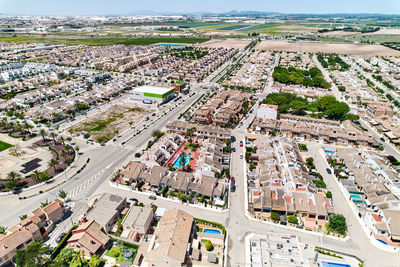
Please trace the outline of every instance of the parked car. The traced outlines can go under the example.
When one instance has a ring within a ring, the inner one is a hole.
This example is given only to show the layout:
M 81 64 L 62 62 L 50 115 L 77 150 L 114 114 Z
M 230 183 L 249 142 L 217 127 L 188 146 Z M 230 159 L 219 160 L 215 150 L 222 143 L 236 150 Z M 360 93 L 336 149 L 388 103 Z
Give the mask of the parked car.
M 61 241 L 64 237 L 66 234 L 67 233 L 62 233 L 57 237 L 56 241 L 57 243 L 61 242 Z
M 331 169 L 327 168 L 326 170 L 328 174 L 332 174 L 332 173 Z
M 232 175 L 231 180 L 234 184 L 235 183 L 235 179 Z
M 385 139 L 382 137 L 379 139 L 383 142 L 385 142 Z
M 156 200 L 157 197 L 155 195 L 151 195 L 150 194 L 149 199 L 154 200 Z
M 236 152 L 236 148 L 232 148 L 232 152 Z
M 243 155 L 241 153 L 240 155 L 240 159 L 243 159 Z
M 138 199 L 134 198 L 130 198 L 129 200 L 133 202 L 136 202 L 134 201 L 138 202 Z
M 240 141 L 240 147 L 243 147 L 243 141 Z

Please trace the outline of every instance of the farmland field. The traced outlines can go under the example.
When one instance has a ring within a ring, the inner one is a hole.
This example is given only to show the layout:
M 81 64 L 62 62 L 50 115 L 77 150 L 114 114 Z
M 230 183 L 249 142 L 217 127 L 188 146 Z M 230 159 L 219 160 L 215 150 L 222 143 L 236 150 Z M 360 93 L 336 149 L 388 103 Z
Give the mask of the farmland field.
M 5 37 L 0 37 L 0 41 L 13 42 L 47 42 L 53 44 L 83 45 L 95 46 L 110 45 L 118 44 L 131 45 L 149 45 L 157 43 L 183 43 L 188 44 L 201 43 L 206 41 L 210 39 L 204 38 L 184 38 L 162 37 L 156 37 L 134 38 L 78 38 L 59 38 L 45 37 L 44 39 L 39 37 L 24 36 L 16 37 Z
M 258 25 L 254 25 L 248 28 L 241 29 L 238 31 L 255 31 L 267 28 L 270 28 L 280 26 L 277 24 L 262 24 Z
M 12 147 L 12 145 L 8 143 L 1 141 L 0 142 L 0 151 L 6 150 L 7 149 L 11 147 Z
M 288 51 L 299 52 L 299 51 L 304 52 L 315 53 L 320 52 L 324 53 L 328 53 L 347 54 L 354 55 L 395 56 L 400 56 L 400 52 L 381 45 L 369 45 L 347 44 L 337 44 L 317 42 L 298 42 L 276 41 L 264 40 L 255 47 L 256 50 Z
M 214 26 L 223 25 L 225 24 L 219 23 L 201 23 L 197 24 L 187 24 L 177 25 L 180 27 L 194 28 L 205 27 Z
M 236 25 L 228 26 L 215 29 L 218 30 L 223 30 L 227 31 L 236 30 L 251 26 L 252 25 L 246 25 L 238 24 L 240 25 Z

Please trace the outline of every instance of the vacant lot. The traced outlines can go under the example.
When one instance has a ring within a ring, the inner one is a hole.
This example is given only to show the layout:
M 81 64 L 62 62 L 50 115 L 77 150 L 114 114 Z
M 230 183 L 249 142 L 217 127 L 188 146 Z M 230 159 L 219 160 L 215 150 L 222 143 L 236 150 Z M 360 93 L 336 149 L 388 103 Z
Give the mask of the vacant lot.
M 11 147 L 12 147 L 12 145 L 8 143 L 1 141 L 0 142 L 0 151 L 2 151 Z
M 118 105 L 110 108 L 104 112 L 100 113 L 94 117 L 84 121 L 76 126 L 72 127 L 69 131 L 72 133 L 87 133 L 90 135 L 90 139 L 94 140 L 100 143 L 104 143 L 108 141 L 112 138 L 119 133 L 123 132 L 131 126 L 153 112 L 153 110 L 139 107 L 130 107 Z
M 318 53 L 316 52 L 328 53 L 332 53 L 353 55 L 384 56 L 400 56 L 400 52 L 381 45 L 368 45 L 346 44 L 333 44 L 329 43 L 307 42 L 296 42 L 278 41 L 264 40 L 254 49 L 261 50 L 284 51 L 303 52 Z
M 251 41 L 237 40 L 221 40 L 213 39 L 207 42 L 197 45 L 198 46 L 210 48 L 217 48 L 221 47 L 229 49 L 231 48 L 240 49 L 244 49 L 250 42 Z

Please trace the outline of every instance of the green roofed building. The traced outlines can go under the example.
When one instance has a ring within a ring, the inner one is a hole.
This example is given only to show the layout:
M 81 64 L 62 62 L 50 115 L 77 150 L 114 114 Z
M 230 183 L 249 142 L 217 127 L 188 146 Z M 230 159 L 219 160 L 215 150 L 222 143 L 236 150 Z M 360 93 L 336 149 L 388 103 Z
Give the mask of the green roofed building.
M 131 90 L 130 95 L 131 99 L 136 100 L 142 101 L 146 103 L 155 103 L 153 102 L 161 103 L 166 102 L 175 96 L 173 88 L 169 88 L 150 86 L 141 86 Z

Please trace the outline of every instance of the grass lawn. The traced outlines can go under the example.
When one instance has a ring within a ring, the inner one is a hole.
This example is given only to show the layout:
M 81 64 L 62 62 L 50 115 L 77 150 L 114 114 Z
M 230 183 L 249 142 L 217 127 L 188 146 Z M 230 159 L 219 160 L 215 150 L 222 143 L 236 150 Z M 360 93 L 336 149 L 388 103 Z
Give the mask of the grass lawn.
M 12 145 L 8 143 L 1 141 L 0 142 L 0 151 L 6 150 L 7 149 L 11 147 L 12 147 Z
M 128 262 L 132 262 L 135 258 L 137 253 L 138 247 L 139 246 L 133 246 L 125 244 L 124 244 L 120 246 L 122 247 L 116 246 L 114 246 L 110 249 L 106 251 L 105 255 L 116 259 L 118 264 L 125 261 Z M 131 249 L 134 253 L 134 255 L 132 259 L 130 260 L 123 258 L 123 252 L 128 249 Z M 116 252 L 120 252 L 118 254 L 118 256 L 116 256 Z
M 81 45 L 98 46 L 119 44 L 130 45 L 149 45 L 159 43 L 182 43 L 189 44 L 200 43 L 210 40 L 207 38 L 187 38 L 179 37 L 175 38 L 171 37 L 154 37 L 132 38 L 103 38 L 99 37 L 91 38 L 63 38 L 45 37 L 43 41 L 43 38 L 37 37 L 26 36 L 14 37 L 9 37 L 1 36 L 0 41 L 12 42 L 47 42 L 53 44 Z

